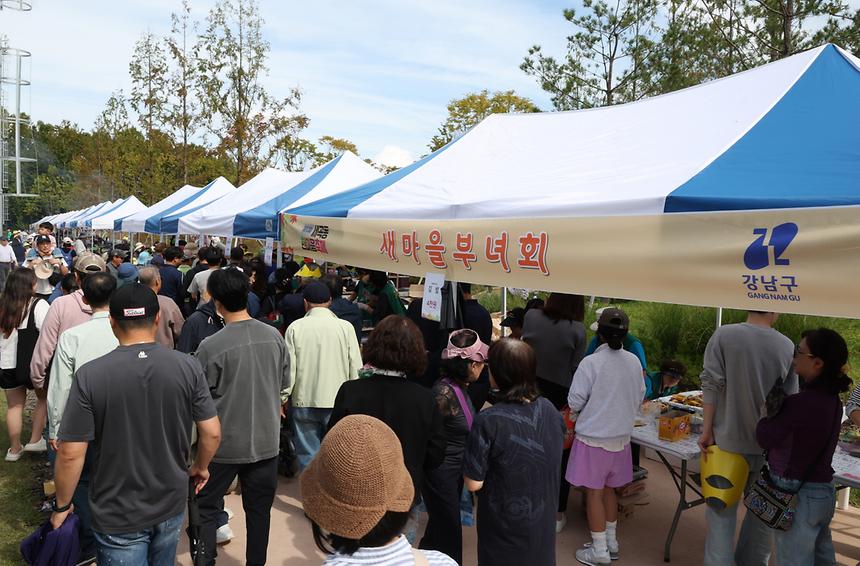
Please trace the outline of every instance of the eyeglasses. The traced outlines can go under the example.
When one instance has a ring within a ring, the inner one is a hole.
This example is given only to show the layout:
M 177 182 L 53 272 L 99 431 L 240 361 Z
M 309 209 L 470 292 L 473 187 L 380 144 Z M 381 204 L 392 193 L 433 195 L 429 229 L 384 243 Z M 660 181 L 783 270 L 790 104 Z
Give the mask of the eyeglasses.
M 810 353 L 800 351 L 800 346 L 798 343 L 795 347 L 794 352 L 794 357 L 802 356 L 810 358 L 814 358 L 817 357 Z

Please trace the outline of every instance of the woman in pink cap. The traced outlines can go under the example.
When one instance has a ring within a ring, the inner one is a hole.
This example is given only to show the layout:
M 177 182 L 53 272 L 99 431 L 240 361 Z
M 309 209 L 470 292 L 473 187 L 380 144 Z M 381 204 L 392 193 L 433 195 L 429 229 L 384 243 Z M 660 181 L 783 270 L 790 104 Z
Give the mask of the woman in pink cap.
M 444 462 L 437 468 L 427 472 L 422 492 L 428 510 L 429 520 L 419 548 L 440 551 L 462 564 L 462 532 L 460 514 L 460 498 L 463 488 L 462 462 L 466 439 L 471 428 L 475 412 L 467 391 L 469 384 L 477 380 L 484 368 L 488 353 L 488 346 L 482 342 L 475 330 L 463 329 L 450 334 L 447 347 L 442 351 L 441 378 L 433 386 L 433 394 L 442 415 L 446 446 Z

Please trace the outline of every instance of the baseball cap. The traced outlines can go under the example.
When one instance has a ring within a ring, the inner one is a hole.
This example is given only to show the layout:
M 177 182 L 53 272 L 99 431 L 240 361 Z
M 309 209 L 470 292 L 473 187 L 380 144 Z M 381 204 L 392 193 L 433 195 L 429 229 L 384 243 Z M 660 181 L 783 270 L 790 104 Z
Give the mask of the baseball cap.
M 63 239 L 63 243 L 72 244 L 73 242 L 71 238 L 69 237 L 64 237 Z
M 8 237 L 4 234 L 0 234 L 0 241 L 8 241 Z
M 132 282 L 121 287 L 112 296 L 110 302 L 110 316 L 116 320 L 136 320 L 154 317 L 159 311 L 159 306 L 156 294 L 148 287 L 137 282 Z
M 305 300 L 312 304 L 322 304 L 331 300 L 331 292 L 328 286 L 318 281 L 312 281 L 303 288 L 302 295 Z
M 118 248 L 114 248 L 111 252 L 110 257 L 119 257 L 125 259 L 127 256 L 127 252 Z
M 523 327 L 524 322 L 525 309 L 518 307 L 507 312 L 506 317 L 501 321 L 500 326 L 506 327 L 510 327 L 514 326 Z
M 45 235 L 37 235 L 34 239 L 34 244 L 37 245 L 47 243 L 51 243 L 51 239 L 49 236 Z
M 629 317 L 623 310 L 616 308 L 610 307 L 603 309 L 597 321 L 598 327 L 603 326 L 619 330 L 629 330 Z
M 82 272 L 95 272 L 104 271 L 106 267 L 105 261 L 99 255 L 89 252 L 83 252 L 77 256 L 74 265 L 75 270 Z
M 117 274 L 119 286 L 123 286 L 138 280 L 138 271 L 136 267 L 129 263 L 122 263 L 117 270 Z

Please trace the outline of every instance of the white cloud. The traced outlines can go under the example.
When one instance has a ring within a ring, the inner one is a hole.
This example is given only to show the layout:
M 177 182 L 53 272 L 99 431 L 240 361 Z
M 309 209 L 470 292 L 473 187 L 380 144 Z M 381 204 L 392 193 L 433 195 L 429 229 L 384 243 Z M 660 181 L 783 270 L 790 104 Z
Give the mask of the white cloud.
M 413 163 L 415 159 L 412 153 L 405 149 L 394 145 L 386 145 L 373 159 L 374 162 L 387 166 L 401 168 Z

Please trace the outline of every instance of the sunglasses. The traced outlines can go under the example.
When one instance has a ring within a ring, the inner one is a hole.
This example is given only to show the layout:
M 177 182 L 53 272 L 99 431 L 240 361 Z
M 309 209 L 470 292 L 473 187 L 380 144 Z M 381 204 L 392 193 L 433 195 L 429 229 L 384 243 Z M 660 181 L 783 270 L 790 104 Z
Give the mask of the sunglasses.
M 796 345 L 795 346 L 794 353 L 794 357 L 802 356 L 810 358 L 814 358 L 817 357 L 810 353 L 800 351 L 800 345 L 798 344 Z

